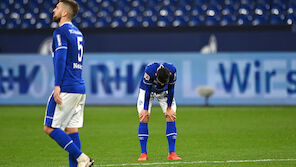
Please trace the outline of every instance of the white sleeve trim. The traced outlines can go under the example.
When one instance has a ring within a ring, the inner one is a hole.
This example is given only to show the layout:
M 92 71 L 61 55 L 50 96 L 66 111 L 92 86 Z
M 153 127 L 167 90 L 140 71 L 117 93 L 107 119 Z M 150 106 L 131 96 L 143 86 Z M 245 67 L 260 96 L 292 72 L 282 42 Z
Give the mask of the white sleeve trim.
M 154 85 L 151 83 L 149 83 L 144 80 L 143 79 L 144 84 L 150 85 Z
M 56 51 L 60 49 L 67 49 L 67 47 L 65 46 L 61 46 L 57 48 L 54 50 Z

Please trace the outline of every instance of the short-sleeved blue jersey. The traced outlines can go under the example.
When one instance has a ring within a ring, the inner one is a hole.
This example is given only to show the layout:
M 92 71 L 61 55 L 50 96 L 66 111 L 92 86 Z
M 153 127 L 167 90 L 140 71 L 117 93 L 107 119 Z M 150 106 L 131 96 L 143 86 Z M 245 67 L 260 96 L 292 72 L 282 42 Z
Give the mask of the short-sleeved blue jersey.
M 148 85 L 152 86 L 151 91 L 152 92 L 161 93 L 159 92 L 167 91 L 168 89 L 168 85 L 171 84 L 175 84 L 176 80 L 176 69 L 174 65 L 173 64 L 165 63 L 159 64 L 161 63 L 151 63 L 153 64 L 148 64 L 145 69 L 145 72 L 140 84 L 140 88 L 144 90 L 146 89 L 147 85 Z M 156 75 L 158 70 L 161 66 L 166 67 L 170 72 L 170 78 L 168 84 L 161 86 L 156 80 Z
M 76 93 L 80 93 L 85 94 L 85 83 L 82 77 L 83 62 L 84 44 L 84 38 L 82 34 L 77 27 L 75 27 L 71 22 L 67 22 L 55 30 L 53 34 L 52 50 L 53 52 L 53 59 L 55 78 L 55 86 L 61 86 L 61 92 Z
M 174 86 L 177 78 L 176 73 L 176 69 L 174 65 L 173 64 L 165 63 L 154 63 L 147 65 L 145 69 L 145 72 L 141 81 L 140 85 L 140 89 L 146 90 L 145 91 L 145 96 L 144 109 L 148 110 L 148 107 L 150 95 L 151 92 L 160 93 L 164 91 L 168 91 L 168 98 L 167 102 L 168 106 L 171 106 L 174 94 Z M 167 68 L 170 72 L 170 76 L 168 84 L 162 86 L 157 82 L 156 77 L 157 72 L 162 66 Z

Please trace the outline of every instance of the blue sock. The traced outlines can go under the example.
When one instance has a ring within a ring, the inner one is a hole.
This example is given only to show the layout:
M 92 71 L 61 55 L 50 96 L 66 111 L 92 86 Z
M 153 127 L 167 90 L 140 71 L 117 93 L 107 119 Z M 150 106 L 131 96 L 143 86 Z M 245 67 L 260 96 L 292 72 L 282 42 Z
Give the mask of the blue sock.
M 76 145 L 80 150 L 81 148 L 81 143 L 78 131 L 77 133 L 75 133 L 69 134 L 69 135 L 73 141 L 74 145 L 75 143 Z M 78 164 L 76 159 L 74 157 L 73 158 L 69 152 L 69 167 L 77 167 L 77 163 Z
M 169 153 L 174 152 L 175 152 L 175 147 L 176 139 L 177 135 L 176 124 L 175 122 L 167 122 L 166 133 L 167 138 L 169 147 Z
M 148 123 L 139 123 L 138 135 L 140 143 L 141 149 L 141 153 L 147 153 L 147 142 L 149 134 L 148 131 Z
M 59 129 L 54 129 L 50 134 L 49 136 L 53 139 L 64 149 L 69 152 L 71 156 L 72 156 L 76 159 L 83 153 L 80 150 L 69 136 L 63 131 Z

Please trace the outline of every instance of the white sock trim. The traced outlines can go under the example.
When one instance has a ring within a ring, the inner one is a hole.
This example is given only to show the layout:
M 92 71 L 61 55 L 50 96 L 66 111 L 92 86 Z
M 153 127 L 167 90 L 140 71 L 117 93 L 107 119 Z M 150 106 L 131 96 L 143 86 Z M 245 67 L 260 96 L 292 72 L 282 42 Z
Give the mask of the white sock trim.
M 171 134 L 167 134 L 166 136 L 177 135 L 177 133 L 169 133 Z
M 66 149 L 72 142 L 73 144 L 73 140 L 70 141 L 70 142 L 65 145 L 64 149 Z

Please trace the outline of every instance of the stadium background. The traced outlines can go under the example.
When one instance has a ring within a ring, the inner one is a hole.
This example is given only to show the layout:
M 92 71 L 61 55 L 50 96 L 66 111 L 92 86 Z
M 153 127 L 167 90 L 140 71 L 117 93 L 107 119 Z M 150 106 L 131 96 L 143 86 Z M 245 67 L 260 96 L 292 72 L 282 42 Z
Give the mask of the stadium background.
M 153 61 L 164 61 L 173 63 L 177 66 L 178 78 L 176 89 L 176 98 L 178 106 L 178 133 L 177 150 L 184 160 L 179 164 L 166 162 L 166 140 L 164 134 L 165 125 L 159 107 L 154 107 L 150 125 L 150 135 L 148 148 L 151 160 L 145 165 L 158 166 L 250 166 L 254 165 L 265 166 L 295 166 L 296 132 L 295 120 L 296 88 L 296 26 L 296 0 L 110 0 L 78 0 L 81 9 L 73 23 L 80 28 L 85 37 L 84 72 L 88 96 L 85 117 L 85 125 L 81 132 L 84 150 L 94 156 L 97 161 L 97 166 L 134 166 L 141 165 L 136 162 L 139 150 L 136 132 L 138 121 L 135 107 L 139 82 L 145 65 Z M 42 123 L 46 102 L 53 88 L 53 71 L 50 51 L 52 34 L 58 24 L 52 22 L 52 11 L 58 0 L 0 0 L 0 160 L 0 166 L 67 166 L 66 154 L 42 132 Z M 198 95 L 196 89 L 201 86 L 210 86 L 216 90 L 209 104 L 215 107 L 201 107 L 204 103 L 204 99 Z M 114 152 L 124 153 L 114 157 Z
M 294 41 L 296 40 L 295 31 L 295 18 L 296 2 L 292 0 L 189 0 L 166 0 L 162 1 L 154 0 L 149 1 L 141 0 L 83 0 L 78 2 L 81 8 L 79 14 L 73 21 L 81 30 L 84 34 L 86 42 L 85 49 L 85 71 L 88 99 L 87 104 L 122 104 L 131 105 L 135 104 L 137 93 L 137 88 L 145 65 L 154 61 L 166 61 L 176 64 L 178 71 L 178 82 L 176 86 L 176 98 L 181 105 L 203 105 L 203 99 L 196 93 L 196 89 L 201 86 L 210 86 L 216 91 L 211 101 L 213 105 L 267 105 L 271 104 L 284 105 L 295 105 L 296 81 L 295 70 L 296 66 Z M 50 62 L 51 39 L 52 33 L 57 24 L 51 21 L 53 8 L 58 1 L 32 0 L 8 0 L 0 2 L 0 35 L 1 58 L 0 77 L 0 104 L 45 104 L 52 88 L 52 66 Z

